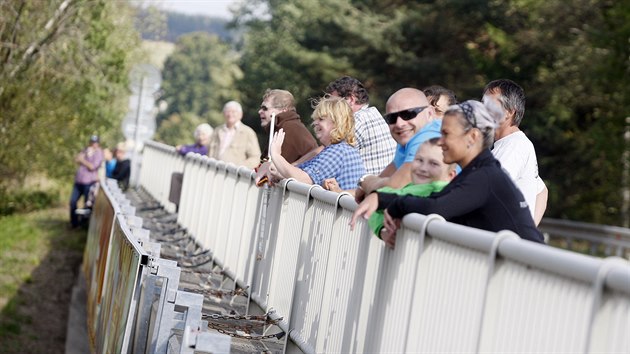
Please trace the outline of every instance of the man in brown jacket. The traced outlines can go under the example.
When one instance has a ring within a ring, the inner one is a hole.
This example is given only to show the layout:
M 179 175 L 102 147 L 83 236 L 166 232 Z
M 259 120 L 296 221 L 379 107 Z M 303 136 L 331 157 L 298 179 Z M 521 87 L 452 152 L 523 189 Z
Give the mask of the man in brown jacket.
M 261 125 L 269 137 L 271 118 L 275 112 L 274 133 L 282 128 L 286 134 L 282 148 L 282 155 L 290 164 L 304 157 L 308 154 L 314 156 L 317 151 L 318 145 L 315 139 L 302 122 L 296 111 L 293 96 L 289 91 L 276 89 L 268 89 L 264 94 L 262 103 L 258 112 L 261 119 Z M 264 147 L 263 158 L 267 156 L 267 146 Z
M 210 139 L 208 149 L 208 156 L 220 160 L 233 163 L 237 165 L 252 168 L 258 165 L 261 152 L 256 133 L 249 127 L 241 122 L 243 115 L 242 105 L 235 101 L 231 101 L 224 105 L 223 112 L 225 123 L 214 130 Z

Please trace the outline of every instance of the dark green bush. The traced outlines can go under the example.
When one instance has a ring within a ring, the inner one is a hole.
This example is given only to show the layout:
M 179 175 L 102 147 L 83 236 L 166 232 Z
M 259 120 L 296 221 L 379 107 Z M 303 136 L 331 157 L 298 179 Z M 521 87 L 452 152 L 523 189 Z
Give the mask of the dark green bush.
M 0 188 L 0 216 L 5 215 L 10 215 L 15 213 L 28 212 L 43 209 L 52 206 L 57 201 L 58 195 L 58 191 L 25 190 L 9 191 L 4 188 Z

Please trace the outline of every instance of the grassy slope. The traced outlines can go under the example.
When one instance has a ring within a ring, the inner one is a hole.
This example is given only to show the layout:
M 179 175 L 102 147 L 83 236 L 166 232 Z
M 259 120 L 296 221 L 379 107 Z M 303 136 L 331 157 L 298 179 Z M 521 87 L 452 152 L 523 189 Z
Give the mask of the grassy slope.
M 68 223 L 67 207 L 58 207 L 25 214 L 0 217 L 0 353 L 42 352 L 53 353 L 58 352 L 63 353 L 65 338 L 68 308 L 71 292 L 82 256 L 86 234 L 85 229 L 71 230 L 67 227 Z

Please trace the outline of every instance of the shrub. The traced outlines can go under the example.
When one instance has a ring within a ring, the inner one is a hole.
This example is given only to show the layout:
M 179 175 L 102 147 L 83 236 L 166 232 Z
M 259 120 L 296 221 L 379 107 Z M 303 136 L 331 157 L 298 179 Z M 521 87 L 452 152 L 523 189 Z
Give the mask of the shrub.
M 28 212 L 42 209 L 50 207 L 58 200 L 59 192 L 55 190 L 50 191 L 34 190 L 26 190 L 10 191 L 4 188 L 0 188 L 0 216 L 9 215 L 16 213 Z

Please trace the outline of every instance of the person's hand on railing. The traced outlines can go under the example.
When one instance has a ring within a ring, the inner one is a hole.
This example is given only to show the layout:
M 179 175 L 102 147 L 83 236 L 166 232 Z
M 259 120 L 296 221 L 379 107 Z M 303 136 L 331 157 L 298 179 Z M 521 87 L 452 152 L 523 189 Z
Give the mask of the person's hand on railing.
M 360 218 L 369 219 L 373 212 L 377 210 L 378 204 L 378 196 L 376 193 L 372 193 L 364 198 L 362 202 L 358 205 L 353 214 L 350 223 L 351 230 L 354 230 L 354 228 L 359 217 Z
M 328 178 L 330 179 L 325 179 L 322 185 L 323 188 L 330 191 L 339 193 L 343 192 L 335 178 Z
M 386 209 L 384 212 L 384 219 L 383 228 L 381 231 L 381 238 L 385 243 L 389 247 L 393 249 L 395 247 L 396 235 L 397 231 L 400 227 L 401 220 L 393 218 Z
M 268 172 L 268 176 L 271 184 L 272 183 L 276 183 L 283 179 L 285 177 L 284 176 L 280 174 L 275 164 L 272 162 L 269 167 Z
M 256 173 L 255 182 L 258 187 L 262 187 L 265 183 L 271 186 L 283 179 L 284 177 L 280 175 L 275 165 L 269 161 L 265 161 L 260 166 L 256 168 Z
M 256 186 L 260 187 L 267 183 L 271 186 L 271 183 L 269 179 L 269 169 L 271 165 L 271 161 L 264 161 L 255 169 L 256 173 L 255 182 Z

